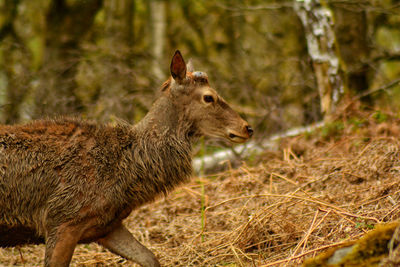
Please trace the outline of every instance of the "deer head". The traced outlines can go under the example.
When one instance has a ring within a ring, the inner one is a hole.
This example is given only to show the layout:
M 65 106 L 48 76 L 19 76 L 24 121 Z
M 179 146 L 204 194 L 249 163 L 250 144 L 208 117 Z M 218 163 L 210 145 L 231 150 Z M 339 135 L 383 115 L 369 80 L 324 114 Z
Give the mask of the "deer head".
M 172 59 L 170 67 L 171 76 L 169 80 L 163 84 L 162 92 L 173 102 L 179 113 L 184 114 L 185 120 L 190 121 L 190 127 L 189 134 L 195 136 L 201 136 L 203 135 L 212 137 L 223 138 L 235 143 L 242 143 L 249 139 L 253 134 L 253 130 L 246 121 L 242 119 L 210 85 L 208 79 L 207 74 L 203 72 L 193 71 L 191 65 L 187 66 L 180 52 L 176 51 Z

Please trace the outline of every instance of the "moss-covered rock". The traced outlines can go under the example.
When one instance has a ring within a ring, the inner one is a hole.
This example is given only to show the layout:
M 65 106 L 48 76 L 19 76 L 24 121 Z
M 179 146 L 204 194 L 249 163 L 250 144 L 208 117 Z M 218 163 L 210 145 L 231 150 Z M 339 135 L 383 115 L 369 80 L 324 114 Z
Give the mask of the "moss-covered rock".
M 380 266 L 380 263 L 389 257 L 390 250 L 399 244 L 394 234 L 396 230 L 400 225 L 399 221 L 385 224 L 377 225 L 375 229 L 367 233 L 361 238 L 359 240 L 347 243 L 341 246 L 330 249 L 314 258 L 308 259 L 303 263 L 303 267 L 320 267 L 369 266 Z

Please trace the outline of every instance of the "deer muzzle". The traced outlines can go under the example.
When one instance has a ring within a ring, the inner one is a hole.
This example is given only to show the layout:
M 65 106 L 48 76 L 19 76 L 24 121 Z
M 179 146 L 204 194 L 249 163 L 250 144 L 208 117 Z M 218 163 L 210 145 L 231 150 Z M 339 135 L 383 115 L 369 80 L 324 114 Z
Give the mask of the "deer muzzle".
M 253 134 L 253 130 L 250 125 L 245 125 L 240 131 L 230 130 L 228 130 L 228 138 L 231 142 L 238 143 L 242 143 L 248 140 Z

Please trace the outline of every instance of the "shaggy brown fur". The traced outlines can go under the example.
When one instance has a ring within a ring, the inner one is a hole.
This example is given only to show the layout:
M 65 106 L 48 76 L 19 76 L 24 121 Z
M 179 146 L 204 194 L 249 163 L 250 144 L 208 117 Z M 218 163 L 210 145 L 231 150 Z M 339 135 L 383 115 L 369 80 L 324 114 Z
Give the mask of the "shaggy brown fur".
M 46 243 L 45 266 L 68 266 L 77 243 L 97 242 L 114 252 L 145 266 L 159 266 L 158 262 L 152 253 L 139 243 L 121 223 L 133 209 L 171 190 L 176 186 L 188 180 L 191 174 L 191 143 L 199 136 L 203 134 L 227 138 L 235 142 L 243 142 L 251 136 L 252 130 L 217 94 L 206 81 L 198 82 L 186 72 L 186 66 L 178 51 L 171 62 L 171 73 L 173 78 L 165 85 L 162 94 L 142 121 L 135 126 L 123 125 L 111 126 L 64 118 L 53 120 L 39 120 L 26 125 L 0 126 L 0 247 L 12 246 L 30 243 Z M 205 102 L 204 94 L 213 96 L 213 103 Z

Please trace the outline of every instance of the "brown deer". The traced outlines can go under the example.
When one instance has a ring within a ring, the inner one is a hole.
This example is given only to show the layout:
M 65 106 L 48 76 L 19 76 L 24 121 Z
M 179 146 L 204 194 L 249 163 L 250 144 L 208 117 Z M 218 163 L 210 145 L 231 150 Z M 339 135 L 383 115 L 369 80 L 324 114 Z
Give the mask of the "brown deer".
M 172 59 L 170 68 L 171 76 L 163 85 L 159 97 L 143 120 L 134 126 L 120 124 L 116 126 L 102 125 L 75 119 L 61 118 L 53 120 L 39 120 L 24 125 L 0 126 L 0 247 L 45 243 L 45 266 L 69 266 L 75 247 L 78 243 L 97 242 L 114 253 L 143 266 L 159 266 L 159 262 L 151 251 L 138 242 L 122 224 L 122 220 L 128 216 L 132 210 L 168 192 L 189 179 L 192 171 L 191 162 L 191 143 L 201 136 L 221 137 L 237 143 L 243 142 L 252 136 L 253 130 L 209 85 L 206 73 L 189 71 L 180 52 L 176 51 Z

